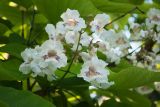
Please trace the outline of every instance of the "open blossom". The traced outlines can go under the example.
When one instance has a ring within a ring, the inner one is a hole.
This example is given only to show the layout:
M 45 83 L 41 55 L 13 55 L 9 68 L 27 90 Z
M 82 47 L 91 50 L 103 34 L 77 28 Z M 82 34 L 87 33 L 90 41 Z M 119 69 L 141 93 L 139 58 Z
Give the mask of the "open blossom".
M 147 14 L 148 18 L 149 19 L 151 23 L 158 25 L 160 25 L 160 10 L 153 8 L 151 8 L 148 12 Z
M 108 23 L 109 23 L 110 19 L 109 15 L 108 15 L 104 13 L 102 14 L 97 14 L 94 19 L 90 24 L 91 28 L 91 31 L 96 32 L 100 32 L 104 30 L 104 26 Z
M 51 24 L 47 24 L 47 27 L 46 25 L 45 29 L 49 36 L 49 39 L 55 39 L 56 35 L 56 31 L 55 26 Z
M 92 37 L 91 37 L 85 32 L 81 35 L 80 42 L 82 46 L 87 46 L 85 47 L 89 46 L 90 43 L 92 39 Z
M 79 38 L 80 34 L 78 33 L 80 32 L 68 31 L 65 36 L 65 39 L 68 44 L 75 44 L 76 43 L 77 45 Z
M 82 67 L 81 72 L 78 76 L 79 77 L 83 77 L 83 79 L 89 82 L 93 85 L 100 88 L 104 88 L 104 89 L 109 87 L 114 84 L 112 83 L 114 82 L 109 82 L 108 80 L 109 70 L 108 70 L 104 67 L 108 64 L 103 61 L 99 59 L 95 56 L 93 56 L 89 58 L 86 59 L 90 59 L 88 60 L 87 60 L 82 56 L 83 59 L 85 59 L 85 61 Z M 86 53 L 85 56 L 86 57 Z
M 65 51 L 69 51 L 63 47 L 67 46 L 71 46 L 71 52 L 72 52 L 78 49 L 77 55 L 80 55 L 84 63 L 83 62 L 82 68 L 78 77 L 82 77 L 84 80 L 89 82 L 96 87 L 105 89 L 109 87 L 115 83 L 113 82 L 109 82 L 108 77 L 110 74 L 109 69 L 106 68 L 107 64 L 105 61 L 112 63 L 119 64 L 120 60 L 126 53 L 130 45 L 128 39 L 123 31 L 117 31 L 120 29 L 114 30 L 115 29 L 107 30 L 103 27 L 110 22 L 110 17 L 106 14 L 97 14 L 94 19 L 90 24 L 91 28 L 89 34 L 85 28 L 87 27 L 83 18 L 81 18 L 79 13 L 77 10 L 73 10 L 67 9 L 67 11 L 61 14 L 62 21 L 60 21 L 55 25 L 49 24 L 44 28 L 49 36 L 49 40 L 47 40 L 40 46 L 38 46 L 33 49 L 29 48 L 22 52 L 22 58 L 24 59 L 24 63 L 20 66 L 19 70 L 25 74 L 30 74 L 34 77 L 39 76 L 46 77 L 50 81 L 58 78 L 55 73 L 58 68 L 65 67 L 67 64 L 67 59 Z M 108 58 L 104 61 L 98 58 L 97 51 L 103 53 Z M 79 62 L 80 57 L 77 57 Z
M 79 31 L 84 28 L 86 28 L 86 26 L 85 22 L 83 18 L 80 18 L 80 15 L 78 11 L 77 10 L 73 10 L 67 9 L 67 11 L 61 15 L 62 20 L 63 19 L 66 30 L 67 29 L 75 31 Z
M 119 47 L 115 48 L 111 48 L 108 52 L 107 50 L 105 54 L 107 57 L 107 61 L 112 62 L 113 63 L 114 61 L 116 65 L 117 64 L 119 63 L 122 56 L 123 56 L 122 52 Z
M 65 35 L 65 34 L 67 31 L 67 29 L 66 29 L 63 21 L 61 21 L 57 23 L 56 26 L 56 31 L 57 35 Z
M 54 73 L 57 69 L 58 68 L 63 67 L 67 65 L 67 58 L 65 54 L 64 55 L 63 45 L 59 42 L 61 41 L 48 40 L 47 41 L 43 43 L 40 47 L 36 47 L 35 49 L 26 49 L 23 53 L 22 51 L 22 56 L 25 62 L 21 64 L 19 70 L 25 74 L 27 74 L 31 72 L 31 75 L 34 77 L 39 76 L 43 76 L 43 78 L 46 74 L 48 80 L 51 81 L 55 79 L 56 79 L 55 73 Z
M 72 50 L 74 50 L 75 51 L 77 47 L 79 39 L 80 39 L 80 43 L 82 45 L 78 47 L 80 48 L 77 49 L 81 50 L 82 47 L 81 46 L 86 46 L 86 47 L 89 46 L 90 43 L 92 39 L 89 35 L 88 37 L 88 34 L 85 32 L 81 34 L 81 33 L 73 31 L 68 31 L 65 36 L 66 43 L 68 44 L 72 44 L 73 45 Z
M 65 56 L 63 46 L 59 41 L 48 40 L 42 44 L 43 52 L 42 50 L 43 57 L 46 63 L 47 62 L 51 62 L 53 65 L 54 66 L 57 68 L 55 69 L 66 66 L 67 62 L 67 57 Z
M 27 74 L 31 71 L 30 64 L 33 59 L 36 55 L 35 54 L 35 50 L 31 49 L 32 48 L 28 48 L 24 50 L 21 54 L 22 57 L 25 62 L 21 64 L 19 70 L 23 72 L 25 74 Z
M 114 61 L 117 65 L 120 61 L 121 57 L 123 57 L 128 51 L 129 46 L 130 48 L 129 40 L 123 32 L 121 31 L 117 33 L 113 30 L 108 30 L 110 31 L 104 30 L 102 32 L 97 34 L 98 33 L 94 33 L 92 34 L 93 38 L 93 43 L 96 43 L 98 46 L 98 50 L 104 54 L 105 54 L 107 58 L 107 62 L 108 61 L 113 63 Z

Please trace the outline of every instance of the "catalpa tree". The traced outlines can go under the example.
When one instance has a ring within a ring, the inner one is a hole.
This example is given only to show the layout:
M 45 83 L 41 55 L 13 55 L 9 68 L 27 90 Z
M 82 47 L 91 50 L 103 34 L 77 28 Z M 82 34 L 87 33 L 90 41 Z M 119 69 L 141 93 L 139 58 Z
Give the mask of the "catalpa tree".
M 0 106 L 5 107 L 60 107 L 136 107 L 159 107 L 160 94 L 160 20 L 159 0 L 149 1 L 142 0 L 138 1 L 132 0 L 125 0 L 121 1 L 117 0 L 80 0 L 47 0 L 43 1 L 39 0 L 30 0 L 26 1 L 16 0 L 1 0 L 0 5 L 0 57 Z

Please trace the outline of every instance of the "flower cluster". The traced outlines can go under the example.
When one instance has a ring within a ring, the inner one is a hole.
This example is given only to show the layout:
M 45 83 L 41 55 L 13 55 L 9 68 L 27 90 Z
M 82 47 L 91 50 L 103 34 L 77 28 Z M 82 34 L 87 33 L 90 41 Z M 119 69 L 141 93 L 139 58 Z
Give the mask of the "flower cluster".
M 140 52 L 136 53 L 134 53 L 130 56 L 128 57 L 133 61 L 135 65 L 137 65 L 141 67 L 148 68 L 148 69 L 156 71 L 159 70 L 160 58 L 160 53 L 159 55 L 160 49 L 160 10 L 153 8 L 149 10 L 147 14 L 147 17 L 144 23 L 140 24 L 133 22 L 130 23 L 130 27 L 131 37 L 132 40 L 137 41 L 137 40 L 142 42 L 143 46 L 141 46 L 141 48 Z
M 108 77 L 110 73 L 108 68 L 105 67 L 110 63 L 114 63 L 117 64 L 121 61 L 119 60 L 128 53 L 128 49 L 130 46 L 129 40 L 126 35 L 124 31 L 116 32 L 114 29 L 106 30 L 106 26 L 110 21 L 110 16 L 104 13 L 96 15 L 93 21 L 91 21 L 87 27 L 84 19 L 80 17 L 78 10 L 74 10 L 66 9 L 68 10 L 61 15 L 62 21 L 58 22 L 55 26 L 51 24 L 47 24 L 45 29 L 49 36 L 49 40 L 47 40 L 40 46 L 36 46 L 34 49 L 28 48 L 21 54 L 25 62 L 20 66 L 20 71 L 26 74 L 31 74 L 33 77 L 38 76 L 47 76 L 48 80 L 51 81 L 57 78 L 55 72 L 58 68 L 65 67 L 69 63 L 66 53 L 69 50 L 64 49 L 64 45 L 70 46 L 72 52 L 79 55 L 83 61 L 82 70 L 81 68 L 80 73 L 76 76 L 81 77 L 86 81 L 90 82 L 94 86 L 101 88 L 107 88 L 114 84 L 114 82 L 109 82 Z M 97 56 L 97 52 L 100 52 L 106 56 L 106 59 L 101 59 Z M 86 29 L 90 28 L 90 31 L 86 30 Z
M 47 75 L 47 79 L 50 81 L 56 79 L 54 72 L 57 68 L 59 68 L 63 67 L 67 65 L 67 58 L 65 54 L 64 53 L 63 45 L 58 41 L 50 40 L 46 40 L 41 46 L 37 46 L 33 49 L 29 48 L 24 51 L 21 53 L 22 57 L 23 58 L 25 62 L 24 63 L 20 65 L 20 71 L 24 73 L 25 74 L 31 73 L 32 76 L 35 77 L 38 75 L 39 76 L 43 76 Z
M 160 56 L 159 51 L 160 53 L 160 11 L 159 9 L 151 8 L 147 13 L 147 17 L 145 20 L 145 22 L 141 23 L 141 24 L 130 21 L 129 26 L 130 30 L 131 38 L 129 38 L 135 42 L 141 42 L 141 46 L 139 47 L 139 51 L 132 53 L 133 54 L 127 57 L 132 61 L 134 65 L 144 68 L 149 69 L 149 70 L 159 72 L 160 70 Z M 136 89 L 139 93 L 144 94 L 148 94 L 152 92 L 153 90 L 152 88 L 145 86 L 141 86 L 143 87 L 139 87 Z M 155 86 L 155 90 L 159 92 L 160 92 L 160 84 L 159 82 L 155 82 L 154 84 Z

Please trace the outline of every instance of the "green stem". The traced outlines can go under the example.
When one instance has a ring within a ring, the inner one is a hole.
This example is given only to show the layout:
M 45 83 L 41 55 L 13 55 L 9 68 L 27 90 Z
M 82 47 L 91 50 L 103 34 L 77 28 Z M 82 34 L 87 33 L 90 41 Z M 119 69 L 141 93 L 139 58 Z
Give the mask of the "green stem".
M 32 33 L 34 26 L 35 14 L 35 10 L 33 6 L 33 12 L 31 21 L 30 25 L 30 29 L 28 39 L 27 43 L 29 46 L 30 42 L 30 41 Z
M 31 90 L 30 85 L 30 80 L 31 79 L 27 78 L 27 89 L 30 90 Z
M 58 83 L 59 85 L 65 77 L 70 71 L 70 69 L 74 61 L 74 60 L 76 57 L 78 53 L 78 49 L 80 44 L 81 34 L 83 33 L 80 33 L 79 38 L 77 45 L 76 50 L 72 59 L 71 60 L 70 64 L 69 64 L 68 68 L 65 73 L 61 78 L 59 81 L 54 87 L 57 87 Z
M 31 91 L 37 82 L 36 81 L 36 80 L 35 80 L 30 87 L 30 89 Z

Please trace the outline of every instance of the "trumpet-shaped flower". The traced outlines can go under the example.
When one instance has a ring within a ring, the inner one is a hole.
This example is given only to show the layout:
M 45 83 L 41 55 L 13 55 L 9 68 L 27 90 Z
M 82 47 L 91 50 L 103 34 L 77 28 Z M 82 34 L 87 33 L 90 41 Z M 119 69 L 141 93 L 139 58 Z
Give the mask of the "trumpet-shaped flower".
M 160 10 L 153 8 L 152 8 L 148 11 L 147 15 L 150 20 L 150 22 L 156 25 L 160 25 Z
M 75 31 L 79 31 L 83 29 L 84 28 L 86 28 L 86 26 L 85 22 L 83 18 L 80 18 L 80 15 L 78 11 L 77 10 L 73 10 L 67 9 L 67 11 L 61 15 L 62 20 L 63 18 L 64 24 L 66 29 Z
M 91 29 L 93 32 L 100 32 L 104 30 L 104 26 L 108 23 L 109 23 L 110 19 L 109 15 L 108 15 L 104 13 L 102 14 L 97 14 L 92 22 L 90 23 Z
M 89 82 L 93 85 L 100 88 L 107 88 L 111 86 L 112 84 L 113 86 L 113 82 L 109 82 L 108 80 L 109 70 L 108 70 L 104 67 L 108 64 L 103 61 L 98 59 L 97 56 L 93 56 L 89 58 L 86 57 L 89 55 L 83 53 L 84 56 L 85 54 L 85 57 L 82 56 L 82 58 L 86 60 L 83 60 L 85 61 L 82 67 L 81 72 L 78 76 L 79 77 L 83 77 L 84 80 Z M 88 61 L 87 59 L 89 59 Z M 86 59 L 85 58 L 88 58 Z

